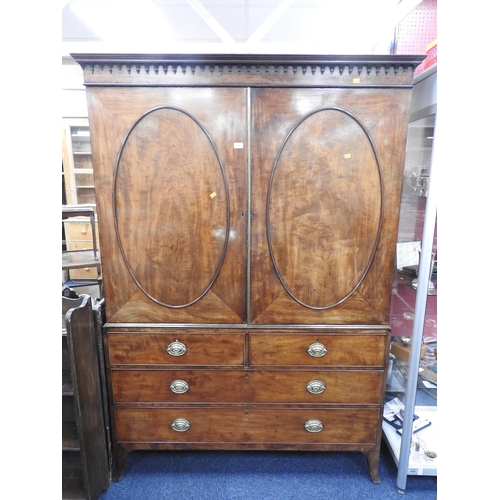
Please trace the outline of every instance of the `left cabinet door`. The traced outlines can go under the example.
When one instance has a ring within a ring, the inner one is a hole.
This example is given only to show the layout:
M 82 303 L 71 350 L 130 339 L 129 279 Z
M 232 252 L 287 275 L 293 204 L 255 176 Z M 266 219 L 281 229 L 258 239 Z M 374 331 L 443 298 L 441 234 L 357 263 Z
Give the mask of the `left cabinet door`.
M 234 88 L 120 88 L 88 87 L 87 92 L 99 220 L 103 278 L 106 296 L 108 322 L 223 323 L 243 323 L 246 319 L 246 109 L 245 89 Z

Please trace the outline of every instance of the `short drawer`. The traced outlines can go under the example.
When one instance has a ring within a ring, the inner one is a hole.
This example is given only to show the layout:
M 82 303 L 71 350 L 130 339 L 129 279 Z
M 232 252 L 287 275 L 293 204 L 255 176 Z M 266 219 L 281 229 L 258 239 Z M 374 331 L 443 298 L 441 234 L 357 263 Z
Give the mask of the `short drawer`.
M 88 222 L 74 222 L 78 219 L 74 218 L 70 221 L 64 221 L 66 236 L 67 240 L 71 241 L 86 240 L 93 241 L 92 230 L 92 225 Z M 98 222 L 95 223 L 96 239 L 98 238 Z
M 247 407 L 229 408 L 151 408 L 115 407 L 117 442 L 154 443 L 248 443 L 304 444 L 308 443 L 349 444 L 375 444 L 377 435 L 379 410 L 366 408 L 340 409 L 273 409 L 267 409 Z
M 76 280 L 94 280 L 98 279 L 98 272 L 96 267 L 91 267 L 87 268 L 69 269 L 69 275 L 71 279 Z
M 92 240 L 82 240 L 80 241 L 72 241 L 67 245 L 67 249 L 72 251 L 76 250 L 80 251 L 85 250 L 92 250 L 94 249 Z M 100 242 L 96 241 L 96 249 L 99 249 L 99 243 Z
M 374 370 L 317 371 L 282 371 L 208 370 L 112 370 L 113 396 L 115 402 L 137 402 L 212 403 L 292 403 L 379 404 L 383 380 L 383 372 Z
M 281 334 L 254 333 L 250 335 L 250 365 L 297 365 L 353 367 L 383 367 L 385 362 L 387 334 L 359 335 L 361 334 L 345 335 L 336 334 L 324 335 L 285 333 Z
M 244 333 L 234 333 L 222 334 L 198 333 L 117 333 L 107 333 L 107 341 L 110 364 L 140 364 L 149 365 L 153 364 L 184 365 L 243 365 L 244 359 Z

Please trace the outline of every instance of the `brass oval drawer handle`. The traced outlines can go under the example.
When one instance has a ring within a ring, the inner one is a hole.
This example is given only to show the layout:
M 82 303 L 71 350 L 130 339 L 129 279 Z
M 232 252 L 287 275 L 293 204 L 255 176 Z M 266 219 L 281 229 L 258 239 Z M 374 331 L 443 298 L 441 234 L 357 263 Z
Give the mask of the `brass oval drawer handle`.
M 183 394 L 189 391 L 189 386 L 187 382 L 183 380 L 175 380 L 171 382 L 170 387 L 171 391 L 176 394 Z
M 325 384 L 322 381 L 318 380 L 312 380 L 307 384 L 306 388 L 309 393 L 314 394 L 320 394 L 324 392 L 326 388 Z
M 181 418 L 177 418 L 172 422 L 171 427 L 174 431 L 179 432 L 186 432 L 190 427 L 190 422 L 185 419 Z
M 187 347 L 182 343 L 176 340 L 170 344 L 169 345 L 166 350 L 171 356 L 176 356 L 176 357 L 184 355 L 187 351 Z
M 315 433 L 319 432 L 323 430 L 323 425 L 321 421 L 316 419 L 312 419 L 312 420 L 307 421 L 305 425 L 305 428 L 308 432 Z
M 315 342 L 308 347 L 307 351 L 310 356 L 315 357 L 321 357 L 325 355 L 328 351 L 326 347 L 322 344 L 319 342 Z

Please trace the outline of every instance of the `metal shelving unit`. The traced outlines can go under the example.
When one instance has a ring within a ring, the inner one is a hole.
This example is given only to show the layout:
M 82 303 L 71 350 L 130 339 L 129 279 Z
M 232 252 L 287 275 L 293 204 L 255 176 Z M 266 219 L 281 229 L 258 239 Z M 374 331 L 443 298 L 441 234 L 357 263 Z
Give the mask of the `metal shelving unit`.
M 437 476 L 438 456 L 431 462 L 422 455 L 424 454 L 408 453 L 408 463 L 400 459 L 402 448 L 402 439 L 395 429 L 388 424 L 384 422 L 383 426 L 385 437 L 394 460 L 398 468 L 398 472 L 403 471 L 401 474 L 405 473 L 405 482 L 407 475 L 426 475 Z M 437 447 L 437 438 L 438 420 L 437 407 L 425 406 L 415 406 L 413 411 L 421 417 L 432 421 L 432 425 L 417 433 L 427 449 L 435 450 Z M 403 485 L 398 479 L 398 490 Z
M 430 398 L 431 402 L 425 405 L 417 404 L 419 387 L 419 375 L 421 368 L 421 352 L 428 297 L 428 287 L 434 261 L 434 238 L 436 226 L 436 197 L 435 186 L 432 180 L 436 176 L 437 120 L 436 103 L 431 104 L 435 94 L 437 78 L 437 68 L 433 67 L 421 75 L 414 89 L 416 105 L 409 122 L 429 117 L 434 117 L 434 128 L 432 140 L 432 147 L 426 187 L 425 213 L 423 222 L 417 280 L 415 294 L 415 304 L 411 340 L 411 347 L 407 367 L 398 390 L 403 399 L 405 415 L 415 414 L 432 422 L 430 426 L 413 435 L 413 420 L 406 418 L 403 422 L 401 437 L 392 426 L 384 422 L 383 427 L 384 437 L 398 468 L 396 489 L 400 494 L 405 493 L 408 475 L 437 475 L 439 453 L 437 449 L 438 415 L 436 395 Z M 425 444 L 426 449 L 435 451 L 437 456 L 430 460 L 412 450 L 412 438 L 417 439 Z M 391 387 L 391 392 L 399 392 Z
M 101 266 L 100 254 L 97 245 L 97 239 L 95 223 L 95 208 L 91 205 L 62 205 L 62 223 L 67 222 L 73 218 L 79 222 L 83 216 L 89 218 L 92 235 L 92 249 L 78 250 L 66 250 L 62 252 L 62 270 L 93 268 L 97 268 L 98 277 L 97 282 L 99 286 L 99 292 L 102 299 L 102 289 Z

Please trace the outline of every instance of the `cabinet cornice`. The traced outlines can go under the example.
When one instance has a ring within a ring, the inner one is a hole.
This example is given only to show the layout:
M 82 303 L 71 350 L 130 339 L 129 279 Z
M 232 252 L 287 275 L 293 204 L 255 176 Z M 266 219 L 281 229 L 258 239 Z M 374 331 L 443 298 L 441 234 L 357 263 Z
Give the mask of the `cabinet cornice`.
M 70 54 L 82 68 L 84 73 L 84 84 L 88 86 L 144 86 L 169 86 L 173 85 L 202 86 L 320 86 L 324 87 L 351 86 L 356 87 L 411 86 L 415 69 L 424 59 L 424 55 L 362 55 L 358 56 L 310 55 L 236 55 L 226 54 L 208 55 L 158 54 Z

